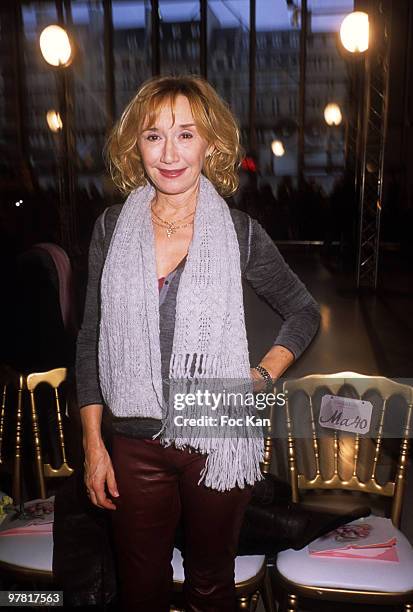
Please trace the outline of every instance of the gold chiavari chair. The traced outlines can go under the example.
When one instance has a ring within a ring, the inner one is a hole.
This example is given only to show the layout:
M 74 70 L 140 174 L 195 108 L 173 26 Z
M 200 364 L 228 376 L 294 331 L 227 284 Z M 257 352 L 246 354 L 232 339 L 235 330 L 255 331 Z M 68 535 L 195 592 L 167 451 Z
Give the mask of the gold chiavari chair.
M 67 377 L 67 372 L 66 368 L 57 368 L 47 372 L 33 373 L 26 376 L 26 387 L 30 396 L 30 402 L 32 429 L 33 436 L 36 468 L 40 497 L 45 499 L 46 493 L 45 478 L 67 477 L 73 474 L 73 469 L 68 465 L 67 461 L 62 418 L 61 404 L 58 391 L 61 384 L 65 382 Z M 38 410 L 43 408 L 37 405 L 35 391 L 39 384 L 46 384 L 53 388 L 53 392 L 54 406 L 56 413 L 57 428 L 61 455 L 61 464 L 58 468 L 53 468 L 50 463 L 44 463 L 43 458 L 39 432 L 38 417 Z
M 46 499 L 47 495 L 45 479 L 70 476 L 74 471 L 67 463 L 59 389 L 66 380 L 67 376 L 67 368 L 58 368 L 46 372 L 34 373 L 26 375 L 18 375 L 18 396 L 17 411 L 16 456 L 13 483 L 13 496 L 15 503 L 19 503 L 20 499 L 21 473 L 21 453 L 22 411 L 23 394 L 28 392 L 30 399 L 30 411 L 32 430 L 35 467 L 39 498 Z M 53 543 L 53 536 L 51 531 L 47 533 L 24 535 L 14 535 L 0 536 L 0 569 L 19 580 L 30 580 L 38 582 L 51 582 L 53 578 L 52 569 Z M 61 464 L 56 469 L 48 462 L 46 463 L 43 455 L 39 425 L 39 411 L 46 408 L 50 411 L 50 405 L 41 406 L 37 399 L 36 390 L 40 384 L 47 384 L 53 389 L 53 402 L 56 413 L 57 430 L 61 455 Z M 19 518 L 13 522 L 13 527 L 19 527 Z
M 406 612 L 412 610 L 413 594 L 413 548 L 399 529 L 407 463 L 413 406 L 413 388 L 382 377 L 369 377 L 348 371 L 330 375 L 313 375 L 285 382 L 282 388 L 286 398 L 285 412 L 288 449 L 288 464 L 294 502 L 304 499 L 310 491 L 343 496 L 348 492 L 357 492 L 374 501 L 379 498 L 389 499 L 391 520 L 381 517 L 390 537 L 396 536 L 399 562 L 364 559 L 315 558 L 308 554 L 308 547 L 298 551 L 290 549 L 279 553 L 272 577 L 275 588 L 281 601 L 281 611 L 298 612 L 299 598 L 383 605 L 402 605 Z M 380 400 L 373 402 L 375 422 L 374 436 L 369 438 L 332 429 L 330 437 L 321 435 L 317 417 L 322 395 L 328 394 L 342 396 L 351 390 L 347 397 L 366 400 L 374 396 Z M 393 414 L 400 425 L 397 443 L 399 447 L 392 476 L 384 482 L 379 470 L 385 446 L 386 423 Z M 302 422 L 309 423 L 308 432 L 303 429 Z M 400 399 L 404 407 L 400 411 Z M 297 417 L 297 401 L 300 407 Z M 399 400 L 396 409 L 395 398 Z M 301 423 L 301 432 L 297 434 Z
M 239 610 L 254 612 L 257 607 L 260 595 L 266 612 L 274 612 L 275 608 L 266 563 L 266 559 L 265 555 L 245 555 L 237 556 L 235 560 L 235 584 Z M 180 594 L 182 591 L 184 576 L 183 560 L 179 550 L 175 547 L 172 560 L 174 580 L 174 592 Z M 265 437 L 264 458 L 261 468 L 264 475 L 269 473 L 271 464 L 272 448 L 272 441 L 271 437 Z M 179 608 L 171 608 L 171 611 L 179 612 Z

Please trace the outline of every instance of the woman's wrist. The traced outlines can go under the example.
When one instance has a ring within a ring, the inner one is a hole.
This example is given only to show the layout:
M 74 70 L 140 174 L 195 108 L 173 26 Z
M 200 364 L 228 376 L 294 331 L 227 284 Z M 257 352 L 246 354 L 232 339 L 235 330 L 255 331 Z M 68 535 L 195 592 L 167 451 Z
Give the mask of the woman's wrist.
M 84 449 L 98 448 L 104 445 L 103 439 L 100 433 L 99 433 L 91 435 L 89 434 L 83 435 L 83 436 L 82 440 Z
M 270 351 L 262 358 L 259 365 L 266 369 L 270 375 L 273 382 L 280 378 L 288 368 L 295 360 L 294 354 L 288 349 L 281 345 L 274 345 Z
M 273 390 L 274 382 L 272 377 L 270 373 L 263 365 L 259 364 L 253 368 L 258 374 L 262 380 L 265 384 L 265 390 L 267 393 L 272 391 Z
M 88 449 L 89 450 L 96 448 L 101 448 L 104 444 L 101 432 L 101 428 L 103 405 L 99 404 L 91 404 L 86 406 L 82 407 L 81 412 L 82 434 L 82 441 L 84 450 Z

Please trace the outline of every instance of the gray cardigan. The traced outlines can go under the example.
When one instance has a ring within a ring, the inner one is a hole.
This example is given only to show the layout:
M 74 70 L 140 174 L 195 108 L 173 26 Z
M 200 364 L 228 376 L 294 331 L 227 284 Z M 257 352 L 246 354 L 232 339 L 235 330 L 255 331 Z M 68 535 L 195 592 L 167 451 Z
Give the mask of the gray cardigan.
M 285 262 L 274 243 L 259 223 L 244 212 L 232 209 L 231 215 L 239 242 L 242 279 L 250 284 L 257 294 L 263 297 L 282 316 L 283 324 L 273 344 L 285 346 L 298 358 L 311 341 L 317 330 L 320 318 L 318 305 L 306 288 Z M 121 210 L 122 204 L 108 207 L 96 221 L 90 243 L 88 281 L 83 321 L 77 340 L 76 361 L 76 376 L 78 407 L 103 403 L 99 382 L 97 349 L 98 341 L 100 307 L 99 286 L 104 262 L 116 222 Z M 172 345 L 177 291 L 184 261 L 177 269 L 168 276 L 160 295 L 160 338 L 162 361 L 162 376 L 167 379 Z M 120 433 L 137 437 L 149 437 L 158 431 L 160 422 L 153 419 L 113 419 L 114 430 Z

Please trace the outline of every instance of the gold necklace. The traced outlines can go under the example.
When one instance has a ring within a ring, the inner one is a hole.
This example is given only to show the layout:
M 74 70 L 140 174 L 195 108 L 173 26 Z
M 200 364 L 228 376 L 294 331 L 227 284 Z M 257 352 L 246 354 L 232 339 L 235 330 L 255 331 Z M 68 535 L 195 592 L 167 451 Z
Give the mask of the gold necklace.
M 174 224 L 168 224 L 168 227 L 165 228 L 165 225 L 158 223 L 152 216 L 152 220 L 154 224 L 167 230 L 166 231 L 167 237 L 170 238 L 172 234 L 176 232 L 179 229 L 184 228 L 188 226 L 193 225 L 194 222 L 192 221 L 182 225 L 177 226 Z
M 175 220 L 176 221 L 171 221 L 165 220 L 159 217 L 151 207 L 151 211 L 154 216 L 160 221 L 161 221 L 165 224 L 171 224 L 171 223 L 175 225 L 175 224 L 185 220 L 186 219 L 195 213 L 195 211 L 193 211 L 181 219 Z
M 175 225 L 181 222 L 193 215 L 194 215 L 195 211 L 193 211 L 181 219 L 173 221 L 164 220 L 157 215 L 151 207 L 152 215 L 163 224 L 157 223 L 152 219 L 155 224 L 161 227 L 166 227 L 167 238 L 170 238 L 172 234 L 176 232 L 177 229 L 183 228 L 194 223 L 192 222 L 182 225 Z

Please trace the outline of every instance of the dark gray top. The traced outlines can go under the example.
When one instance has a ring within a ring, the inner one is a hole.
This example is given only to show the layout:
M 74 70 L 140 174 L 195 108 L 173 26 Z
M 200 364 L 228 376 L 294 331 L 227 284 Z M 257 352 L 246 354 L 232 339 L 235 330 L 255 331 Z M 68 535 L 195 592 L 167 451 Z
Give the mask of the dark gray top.
M 284 322 L 273 344 L 285 346 L 298 358 L 311 341 L 318 328 L 320 318 L 318 305 L 306 288 L 285 262 L 278 249 L 260 224 L 242 211 L 230 210 L 239 243 L 242 278 L 280 314 Z M 79 408 L 91 404 L 103 404 L 99 381 L 97 354 L 100 310 L 100 278 L 113 231 L 122 206 L 116 205 L 106 209 L 95 223 L 89 250 L 89 272 L 83 322 L 77 339 L 76 368 L 77 395 Z M 177 292 L 180 278 L 185 263 L 185 259 L 166 277 L 160 293 L 160 344 L 162 363 L 162 379 L 168 379 L 169 365 L 173 341 Z M 113 430 L 124 435 L 142 438 L 151 437 L 160 430 L 161 421 L 156 419 L 112 417 Z

